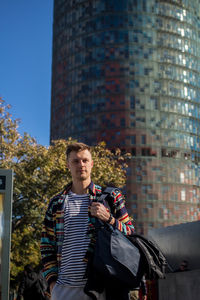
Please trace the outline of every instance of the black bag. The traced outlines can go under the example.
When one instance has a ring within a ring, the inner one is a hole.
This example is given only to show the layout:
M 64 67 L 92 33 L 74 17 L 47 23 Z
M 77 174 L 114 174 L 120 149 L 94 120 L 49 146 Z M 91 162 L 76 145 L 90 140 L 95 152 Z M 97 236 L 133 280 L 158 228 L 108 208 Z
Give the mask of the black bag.
M 150 279 L 165 278 L 165 268 L 167 264 L 166 259 L 156 244 L 142 236 L 137 234 L 134 234 L 130 236 L 126 236 L 117 229 L 112 226 L 97 219 L 96 222 L 97 236 L 93 264 L 94 268 L 100 272 L 105 277 L 120 281 L 126 286 L 131 289 L 139 287 L 142 278 L 144 274 Z M 111 187 L 107 187 L 98 200 L 98 202 L 107 203 L 110 208 L 112 213 L 114 212 L 112 193 L 116 188 Z
M 144 270 L 141 258 L 141 254 L 137 247 L 122 233 L 117 229 L 114 228 L 110 225 L 99 220 L 97 220 L 97 236 L 94 254 L 94 258 L 93 263 L 94 268 L 106 278 L 111 279 L 118 281 L 128 288 L 135 288 L 139 286 L 141 280 L 144 273 Z

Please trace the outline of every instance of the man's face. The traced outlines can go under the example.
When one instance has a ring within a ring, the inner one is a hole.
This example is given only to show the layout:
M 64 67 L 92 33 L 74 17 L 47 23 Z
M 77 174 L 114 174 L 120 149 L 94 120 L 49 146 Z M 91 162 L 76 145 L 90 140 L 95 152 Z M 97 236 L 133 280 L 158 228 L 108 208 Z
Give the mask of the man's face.
M 180 269 L 183 270 L 187 269 L 187 264 L 183 262 L 182 264 L 181 262 Z
M 73 181 L 76 180 L 80 181 L 84 181 L 88 179 L 90 179 L 91 172 L 93 165 L 93 161 L 91 155 L 91 154 L 88 150 L 84 150 L 82 151 L 77 151 L 79 152 L 72 151 L 69 155 L 67 162 L 67 166 L 69 169 L 71 173 Z

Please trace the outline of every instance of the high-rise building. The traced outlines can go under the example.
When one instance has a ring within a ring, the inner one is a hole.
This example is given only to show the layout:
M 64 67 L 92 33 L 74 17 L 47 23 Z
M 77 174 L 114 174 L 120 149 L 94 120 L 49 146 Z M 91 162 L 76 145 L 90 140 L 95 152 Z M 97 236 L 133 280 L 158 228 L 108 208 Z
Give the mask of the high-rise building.
M 200 4 L 198 0 L 85 0 L 54 0 L 54 7 L 52 82 L 51 122 L 51 140 L 71 137 L 90 144 L 95 144 L 103 139 L 111 149 L 118 147 L 133 154 L 128 169 L 128 177 L 126 189 L 128 208 L 136 223 L 138 232 L 146 233 L 149 228 L 165 226 L 200 219 L 200 113 Z

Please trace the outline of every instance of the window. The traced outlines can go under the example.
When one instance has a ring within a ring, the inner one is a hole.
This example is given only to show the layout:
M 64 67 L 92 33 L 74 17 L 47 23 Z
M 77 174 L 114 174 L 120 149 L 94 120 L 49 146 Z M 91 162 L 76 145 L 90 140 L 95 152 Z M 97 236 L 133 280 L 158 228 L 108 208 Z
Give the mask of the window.
M 134 96 L 131 96 L 130 99 L 130 107 L 131 109 L 135 109 L 135 100 Z
M 142 180 L 142 176 L 138 175 L 137 174 L 136 180 L 137 182 L 141 182 Z
M 146 143 L 146 135 L 141 135 L 141 144 L 145 145 Z
M 120 126 L 123 127 L 125 127 L 125 118 L 121 118 L 120 122 Z
M 136 156 L 136 148 L 132 148 L 131 151 L 132 156 Z
M 186 192 L 183 188 L 183 190 L 181 190 L 181 200 L 184 201 L 186 200 Z
M 137 204 L 135 203 L 133 204 L 132 205 L 132 209 L 137 209 Z
M 148 213 L 148 209 L 147 208 L 143 208 L 143 214 L 147 214 Z
M 137 213 L 133 213 L 133 219 L 136 220 L 137 218 Z
M 185 175 L 182 171 L 180 174 L 180 182 L 183 183 L 184 183 Z
M 158 195 L 156 194 L 151 193 L 150 195 L 150 193 L 147 195 L 149 200 L 158 200 Z
M 136 136 L 134 135 L 132 136 L 131 137 L 131 144 L 135 145 L 136 143 Z
M 154 224 L 153 223 L 149 223 L 148 226 L 148 228 L 153 228 Z
M 141 155 L 144 156 L 150 156 L 150 148 L 142 148 L 141 151 Z
M 132 198 L 133 200 L 137 200 L 137 194 L 132 194 Z M 137 208 L 137 204 L 132 204 L 136 206 L 135 208 Z

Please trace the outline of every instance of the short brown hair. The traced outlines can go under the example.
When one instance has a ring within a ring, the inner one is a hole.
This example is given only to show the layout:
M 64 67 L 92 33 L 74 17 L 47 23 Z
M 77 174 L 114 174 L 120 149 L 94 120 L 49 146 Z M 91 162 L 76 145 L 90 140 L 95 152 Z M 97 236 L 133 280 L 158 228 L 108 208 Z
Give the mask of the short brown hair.
M 77 152 L 85 150 L 89 150 L 87 151 L 91 152 L 91 150 L 90 146 L 87 145 L 83 143 L 77 142 L 75 143 L 73 143 L 67 146 L 66 154 L 67 158 L 68 159 L 71 152 L 73 151 Z

